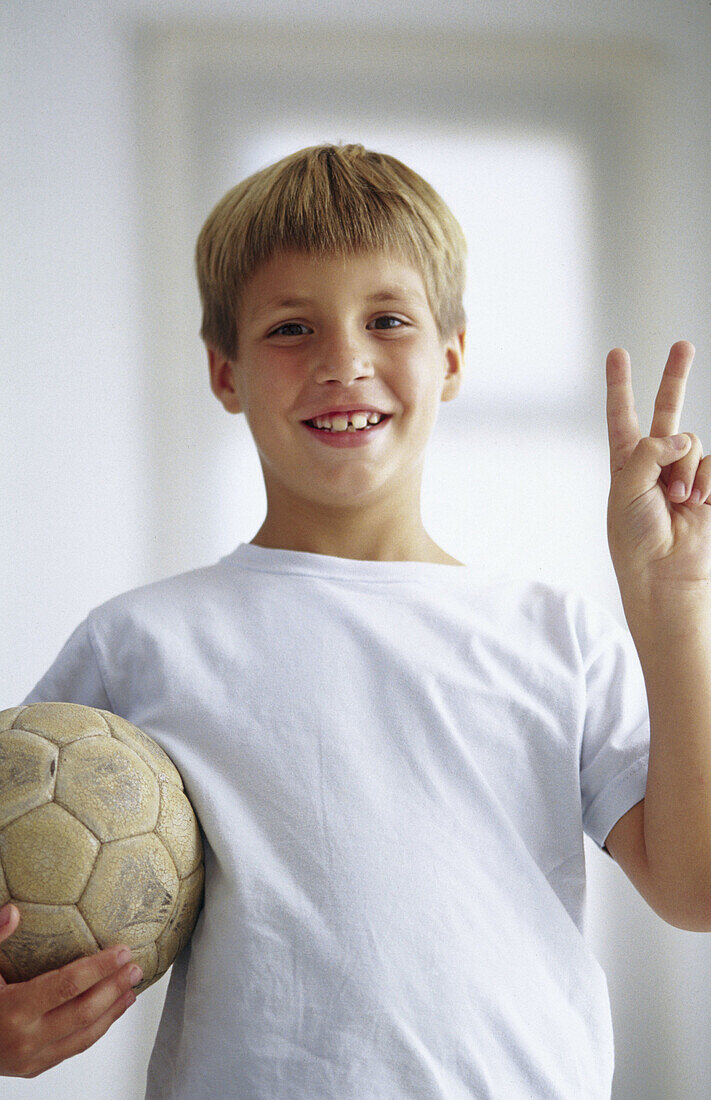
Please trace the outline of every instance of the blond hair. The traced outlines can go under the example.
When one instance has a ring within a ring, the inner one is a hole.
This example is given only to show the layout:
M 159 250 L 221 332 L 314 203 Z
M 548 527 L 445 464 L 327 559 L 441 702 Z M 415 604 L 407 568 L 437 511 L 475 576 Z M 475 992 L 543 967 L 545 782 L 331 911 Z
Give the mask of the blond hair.
M 226 193 L 209 215 L 197 239 L 195 259 L 203 313 L 201 339 L 230 359 L 237 358 L 239 313 L 245 286 L 257 269 L 279 252 L 299 251 L 321 256 L 331 254 L 351 255 L 377 251 L 387 251 L 414 265 L 421 275 L 441 341 L 465 327 L 466 319 L 463 303 L 467 243 L 460 225 L 436 191 L 414 171 L 390 155 L 369 151 L 359 144 L 338 145 L 326 144 L 302 149 L 253 174 Z

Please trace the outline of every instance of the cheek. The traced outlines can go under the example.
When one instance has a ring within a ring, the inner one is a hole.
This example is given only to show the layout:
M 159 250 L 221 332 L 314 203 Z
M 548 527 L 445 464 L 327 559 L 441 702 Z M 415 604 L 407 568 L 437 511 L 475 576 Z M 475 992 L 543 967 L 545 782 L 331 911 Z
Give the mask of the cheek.
M 279 462 L 279 456 L 286 456 L 293 449 L 295 436 L 303 430 L 294 416 L 293 410 L 298 406 L 296 396 L 286 394 L 274 387 L 252 395 L 248 425 L 256 447 L 262 457 Z
M 262 423 L 286 415 L 298 392 L 298 386 L 292 372 L 284 365 L 280 370 L 280 365 L 267 362 L 258 363 L 250 376 L 247 387 L 249 403 L 254 420 Z
M 429 423 L 436 417 L 438 406 L 440 402 L 441 382 L 436 378 L 431 360 L 426 360 L 414 366 L 411 363 L 409 369 L 403 380 L 399 395 L 402 402 L 409 412 L 418 418 Z
M 430 357 L 424 353 L 408 354 L 404 348 L 402 355 L 396 359 L 384 379 L 404 406 L 410 409 L 416 409 L 432 401 L 435 388 L 435 382 L 433 365 Z

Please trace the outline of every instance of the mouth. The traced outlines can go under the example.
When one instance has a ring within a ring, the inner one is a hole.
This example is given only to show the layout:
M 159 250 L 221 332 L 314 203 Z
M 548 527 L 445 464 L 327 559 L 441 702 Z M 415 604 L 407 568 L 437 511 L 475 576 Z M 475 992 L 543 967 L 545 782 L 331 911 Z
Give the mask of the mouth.
M 336 423 L 329 427 L 323 425 L 319 426 L 317 422 L 321 422 L 322 418 L 301 422 L 310 435 L 324 444 L 334 447 L 350 447 L 364 445 L 373 440 L 383 432 L 392 417 L 391 413 L 385 416 L 381 414 L 378 423 L 367 423 L 360 426 L 361 421 L 357 419 L 355 424 L 349 421 L 345 427 L 343 423 L 344 419 L 334 418 Z
M 385 420 L 390 419 L 391 414 L 372 411 L 365 411 L 354 413 L 339 413 L 327 414 L 303 421 L 307 425 L 317 430 L 335 433 L 369 431 Z

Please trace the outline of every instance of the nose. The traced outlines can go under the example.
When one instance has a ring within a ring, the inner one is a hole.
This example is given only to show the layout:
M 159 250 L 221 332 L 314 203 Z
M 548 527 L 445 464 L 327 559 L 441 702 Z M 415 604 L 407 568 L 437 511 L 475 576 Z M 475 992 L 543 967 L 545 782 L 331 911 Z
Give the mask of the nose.
M 354 334 L 340 330 L 327 335 L 319 342 L 315 356 L 314 377 L 317 382 L 337 381 L 345 386 L 360 378 L 372 377 L 374 373 L 374 364 L 372 358 L 372 349 L 365 346 Z

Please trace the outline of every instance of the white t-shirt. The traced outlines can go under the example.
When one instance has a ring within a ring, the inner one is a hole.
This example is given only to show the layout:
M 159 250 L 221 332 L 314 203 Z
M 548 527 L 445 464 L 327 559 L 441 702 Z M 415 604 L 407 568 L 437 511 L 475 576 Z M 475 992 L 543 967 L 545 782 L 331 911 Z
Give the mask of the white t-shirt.
M 583 830 L 601 847 L 614 822 L 645 795 L 649 730 L 644 682 L 632 640 L 608 611 L 572 593 L 542 583 L 480 582 L 472 568 L 425 563 L 360 561 L 242 544 L 221 562 L 122 594 L 88 614 L 26 701 L 70 701 L 112 710 L 151 735 L 176 762 L 206 840 L 205 903 L 190 943 L 175 962 L 148 1074 L 147 1098 L 166 1100 L 428 1100 L 609 1099 L 613 1069 L 613 1040 L 606 978 L 583 937 L 585 878 Z

